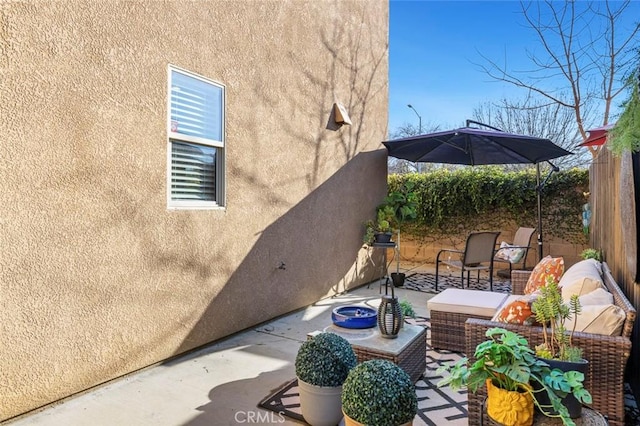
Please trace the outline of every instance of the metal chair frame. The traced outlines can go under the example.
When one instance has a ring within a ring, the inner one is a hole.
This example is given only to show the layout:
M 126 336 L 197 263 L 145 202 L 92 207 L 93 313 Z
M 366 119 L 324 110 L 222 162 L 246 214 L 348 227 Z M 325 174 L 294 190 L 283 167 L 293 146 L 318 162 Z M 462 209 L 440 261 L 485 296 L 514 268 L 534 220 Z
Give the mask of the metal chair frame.
M 436 268 L 435 291 L 438 290 L 439 271 L 440 263 L 461 270 L 461 288 L 464 288 L 464 273 L 467 272 L 467 287 L 469 287 L 471 271 L 476 271 L 478 283 L 479 279 L 480 271 L 485 270 L 489 271 L 490 290 L 493 291 L 493 266 L 496 242 L 500 232 L 498 231 L 482 231 L 480 232 L 471 232 L 467 238 L 464 250 L 450 249 L 443 249 L 438 252 L 436 259 Z M 452 253 L 460 255 L 460 259 L 453 260 L 449 258 L 444 260 L 441 259 L 441 255 L 445 253 Z
M 511 276 L 511 272 L 514 264 L 522 263 L 522 269 L 526 271 L 526 260 L 528 255 L 528 251 L 532 248 L 530 244 L 530 241 L 533 235 L 536 230 L 536 228 L 519 227 L 514 236 L 513 242 L 508 249 L 525 249 L 524 254 L 521 260 L 517 262 L 513 263 L 511 261 L 501 258 L 496 257 L 498 253 L 501 249 L 498 247 L 494 256 L 494 262 L 509 263 L 509 277 Z

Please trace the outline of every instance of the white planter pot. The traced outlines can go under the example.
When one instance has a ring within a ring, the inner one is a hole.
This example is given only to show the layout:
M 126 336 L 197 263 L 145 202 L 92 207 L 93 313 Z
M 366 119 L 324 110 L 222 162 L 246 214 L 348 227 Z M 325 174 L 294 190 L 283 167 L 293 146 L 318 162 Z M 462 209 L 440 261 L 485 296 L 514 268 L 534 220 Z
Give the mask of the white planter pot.
M 343 416 L 342 412 L 341 399 L 342 386 L 336 387 L 323 387 L 312 385 L 298 379 L 300 402 L 302 414 L 306 422 L 313 426 L 335 426 L 340 423 Z

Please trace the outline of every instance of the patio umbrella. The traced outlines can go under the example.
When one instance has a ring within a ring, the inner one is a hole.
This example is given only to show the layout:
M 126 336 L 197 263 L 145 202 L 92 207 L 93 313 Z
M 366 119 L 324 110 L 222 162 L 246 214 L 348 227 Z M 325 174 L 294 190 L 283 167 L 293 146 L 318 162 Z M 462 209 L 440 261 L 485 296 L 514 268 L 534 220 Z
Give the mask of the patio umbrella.
M 467 127 L 398 139 L 382 142 L 388 151 L 389 156 L 414 162 L 422 162 L 470 165 L 523 164 L 535 164 L 537 169 L 538 233 L 538 255 L 542 259 L 541 193 L 543 188 L 550 175 L 541 183 L 539 163 L 572 154 L 572 153 L 558 146 L 548 139 L 509 133 L 493 128 L 485 130 L 468 126 L 471 122 L 487 127 L 491 127 L 481 123 L 467 120 Z M 553 171 L 559 171 L 557 167 L 550 163 Z

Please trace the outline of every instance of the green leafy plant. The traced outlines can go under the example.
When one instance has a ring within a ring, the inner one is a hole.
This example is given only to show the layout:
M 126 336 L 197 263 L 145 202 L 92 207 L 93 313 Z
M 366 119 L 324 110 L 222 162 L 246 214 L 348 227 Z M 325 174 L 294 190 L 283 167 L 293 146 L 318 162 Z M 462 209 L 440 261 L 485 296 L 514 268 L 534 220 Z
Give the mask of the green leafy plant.
M 568 305 L 563 302 L 561 291 L 557 281 L 552 277 L 547 277 L 546 284 L 540 288 L 540 294 L 531 305 L 537 321 L 543 325 L 543 343 L 535 347 L 537 356 L 548 359 L 555 359 L 563 361 L 580 362 L 582 358 L 582 349 L 573 345 L 572 339 L 575 331 L 576 317 L 581 313 L 581 306 L 577 295 L 572 295 Z M 567 330 L 567 322 L 573 318 L 573 325 L 571 329 Z
M 407 300 L 403 300 L 399 302 L 402 313 L 404 317 L 406 317 L 415 318 L 416 314 L 412 304 Z
M 607 146 L 614 154 L 619 156 L 624 152 L 636 152 L 640 150 L 640 65 L 627 79 L 626 85 L 631 88 L 631 93 L 628 99 L 624 103 L 624 110 L 615 125 L 609 132 Z
M 466 167 L 454 170 L 440 169 L 427 173 L 393 174 L 388 177 L 389 194 L 402 191 L 406 183 L 410 183 L 417 203 L 415 219 L 405 221 L 401 231 L 421 240 L 427 241 L 453 235 L 466 235 L 471 231 L 484 228 L 488 222 L 497 228 L 514 223 L 534 227 L 537 222 L 536 172 L 534 167 L 510 172 L 496 166 L 479 166 L 471 168 Z M 543 200 L 544 204 L 543 227 L 548 235 L 558 237 L 576 244 L 586 244 L 589 238 L 583 233 L 582 212 L 584 201 L 583 193 L 589 191 L 589 174 L 586 168 L 573 168 L 554 173 L 545 185 Z
M 536 357 L 525 338 L 518 334 L 502 328 L 490 328 L 486 333 L 488 339 L 477 346 L 474 354 L 476 361 L 472 363 L 465 357 L 455 363 L 442 366 L 436 372 L 441 373 L 446 372 L 450 374 L 438 383 L 438 387 L 451 386 L 454 390 L 466 387 L 474 393 L 489 380 L 496 386 L 509 391 L 527 392 L 533 397 L 534 403 L 545 415 L 562 419 L 564 425 L 571 426 L 575 425 L 561 399 L 571 392 L 580 403 L 590 404 L 592 400 L 590 393 L 583 386 L 584 374 L 574 371 L 564 373 L 557 369 L 551 369 L 547 363 Z M 545 392 L 551 405 L 540 403 L 537 396 L 540 392 Z M 531 384 L 536 384 L 535 391 Z
M 602 256 L 600 251 L 592 248 L 588 248 L 584 250 L 583 250 L 580 255 L 583 260 L 590 259 L 594 259 L 598 261 L 602 261 Z
M 296 376 L 301 380 L 312 385 L 330 387 L 341 386 L 347 377 L 348 373 L 357 363 L 357 358 L 351 346 L 347 340 L 337 334 L 331 333 L 320 333 L 312 338 L 303 342 L 296 356 L 295 365 Z
M 377 208 L 376 215 L 376 220 L 370 220 L 365 223 L 366 230 L 363 242 L 370 245 L 373 243 L 375 234 L 380 233 L 386 233 L 390 234 L 392 231 L 391 223 L 394 219 L 394 212 L 390 206 L 382 205 Z
M 382 205 L 382 208 L 389 213 L 389 218 L 391 226 L 396 229 L 400 229 L 403 223 L 406 221 L 414 220 L 417 216 L 418 198 L 416 192 L 414 192 L 415 183 L 409 180 L 407 180 L 394 190 L 390 190 Z
M 342 398 L 342 404 L 344 413 L 354 420 L 366 425 L 398 425 L 412 421 L 417 412 L 417 398 L 414 384 L 408 374 L 397 365 L 387 360 L 374 359 L 358 364 L 349 374 L 343 385 Z
M 397 189 L 389 191 L 383 202 L 376 209 L 376 220 L 370 220 L 365 223 L 366 230 L 363 240 L 366 244 L 372 244 L 375 233 L 388 233 L 399 229 L 404 222 L 412 220 L 417 217 L 417 212 L 418 200 L 417 195 L 413 190 L 415 183 L 411 181 L 404 181 Z

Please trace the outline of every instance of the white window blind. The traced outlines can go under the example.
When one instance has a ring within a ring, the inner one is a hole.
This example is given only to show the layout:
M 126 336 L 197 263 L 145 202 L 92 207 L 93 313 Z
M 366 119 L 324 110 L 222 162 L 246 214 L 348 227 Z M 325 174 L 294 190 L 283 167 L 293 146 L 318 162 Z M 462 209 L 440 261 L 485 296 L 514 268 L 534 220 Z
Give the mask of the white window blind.
M 224 198 L 223 152 L 224 146 L 224 87 L 206 79 L 170 67 L 169 82 L 169 134 L 170 158 L 169 206 L 178 208 L 222 206 Z
M 202 146 L 172 141 L 172 158 L 171 189 L 172 199 L 177 200 L 197 200 L 216 201 L 216 193 L 215 189 L 216 185 L 216 149 L 211 147 Z

